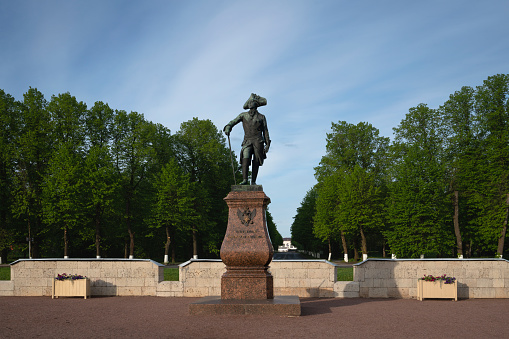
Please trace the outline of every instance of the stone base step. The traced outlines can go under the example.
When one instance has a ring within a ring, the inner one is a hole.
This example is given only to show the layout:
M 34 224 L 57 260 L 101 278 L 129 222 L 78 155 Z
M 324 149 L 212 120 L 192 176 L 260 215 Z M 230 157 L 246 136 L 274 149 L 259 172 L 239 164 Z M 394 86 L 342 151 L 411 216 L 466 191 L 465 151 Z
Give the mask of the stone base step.
M 298 296 L 276 296 L 272 299 L 253 300 L 237 299 L 222 299 L 218 296 L 207 296 L 189 305 L 189 313 L 192 315 L 264 315 L 287 316 L 300 316 L 301 312 L 301 308 L 300 301 Z

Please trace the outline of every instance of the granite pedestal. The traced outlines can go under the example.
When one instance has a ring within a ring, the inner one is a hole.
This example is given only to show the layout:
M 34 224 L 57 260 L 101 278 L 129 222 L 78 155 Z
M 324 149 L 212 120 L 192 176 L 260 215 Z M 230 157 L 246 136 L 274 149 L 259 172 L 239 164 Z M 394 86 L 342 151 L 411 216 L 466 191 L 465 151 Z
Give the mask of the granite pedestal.
M 190 314 L 272 314 L 293 316 L 300 315 L 300 302 L 298 296 L 273 297 L 273 278 L 268 269 L 274 252 L 267 229 L 266 218 L 266 210 L 270 200 L 263 191 L 262 185 L 252 185 L 242 186 L 233 186 L 231 191 L 225 199 L 229 209 L 229 214 L 227 230 L 221 248 L 220 255 L 223 262 L 226 266 L 226 270 L 221 279 L 221 297 L 206 297 L 190 305 Z

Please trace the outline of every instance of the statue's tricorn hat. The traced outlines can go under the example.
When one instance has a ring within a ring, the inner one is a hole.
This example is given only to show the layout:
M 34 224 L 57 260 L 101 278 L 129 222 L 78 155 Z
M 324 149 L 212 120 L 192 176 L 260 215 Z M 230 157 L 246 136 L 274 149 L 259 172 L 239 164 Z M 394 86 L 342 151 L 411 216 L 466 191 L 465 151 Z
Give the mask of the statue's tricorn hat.
M 246 109 L 254 108 L 267 105 L 267 100 L 264 98 L 252 93 L 251 95 L 244 105 L 243 108 Z

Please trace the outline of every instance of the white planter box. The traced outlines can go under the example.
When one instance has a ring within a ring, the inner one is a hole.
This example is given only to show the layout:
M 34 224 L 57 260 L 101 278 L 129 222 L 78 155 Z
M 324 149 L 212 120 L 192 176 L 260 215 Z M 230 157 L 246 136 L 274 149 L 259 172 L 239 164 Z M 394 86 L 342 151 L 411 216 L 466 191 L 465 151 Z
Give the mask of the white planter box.
M 432 282 L 419 279 L 417 289 L 418 287 L 418 300 L 422 301 L 425 298 L 448 298 L 453 299 L 457 302 L 457 286 L 458 282 L 451 284 L 445 284 L 445 281 L 439 280 Z
M 85 299 L 90 296 L 90 280 L 87 278 L 83 279 L 69 280 L 59 280 L 53 279 L 52 298 L 57 298 L 61 296 L 64 297 L 83 296 Z

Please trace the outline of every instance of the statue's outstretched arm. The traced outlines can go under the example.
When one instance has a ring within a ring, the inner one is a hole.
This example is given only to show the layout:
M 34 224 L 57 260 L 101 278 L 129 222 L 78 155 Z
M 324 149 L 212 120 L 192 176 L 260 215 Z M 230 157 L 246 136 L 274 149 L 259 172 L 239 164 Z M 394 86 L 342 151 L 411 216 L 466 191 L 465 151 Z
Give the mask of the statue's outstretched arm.
M 226 135 L 229 135 L 231 131 L 232 128 L 241 121 L 242 121 L 242 113 L 236 117 L 236 118 L 232 120 L 227 124 L 225 126 L 223 129 Z

